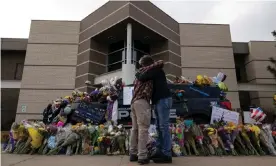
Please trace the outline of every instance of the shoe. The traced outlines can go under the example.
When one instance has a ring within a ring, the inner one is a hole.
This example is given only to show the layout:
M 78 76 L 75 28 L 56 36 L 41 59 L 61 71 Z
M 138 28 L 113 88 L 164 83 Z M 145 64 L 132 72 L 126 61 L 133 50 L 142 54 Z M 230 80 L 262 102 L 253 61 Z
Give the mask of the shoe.
M 138 163 L 141 165 L 147 164 L 151 161 L 148 159 L 138 159 Z
M 154 163 L 172 163 L 172 157 L 168 156 L 161 156 L 163 157 L 155 158 L 152 159 Z
M 155 158 L 159 158 L 163 156 L 164 156 L 162 152 L 160 150 L 156 149 L 150 156 L 149 158 L 151 159 Z
M 130 155 L 130 162 L 134 162 L 138 161 L 138 156 L 136 155 Z

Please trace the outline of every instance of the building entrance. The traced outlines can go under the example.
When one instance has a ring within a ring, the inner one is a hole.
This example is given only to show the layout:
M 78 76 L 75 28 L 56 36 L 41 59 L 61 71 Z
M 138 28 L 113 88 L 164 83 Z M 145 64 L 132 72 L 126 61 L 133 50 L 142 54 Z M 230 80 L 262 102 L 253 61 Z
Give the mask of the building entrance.
M 109 47 L 108 52 L 108 63 L 107 68 L 108 72 L 115 71 L 121 69 L 122 69 L 122 65 L 126 60 L 126 41 L 122 40 L 110 44 Z M 132 52 L 131 63 L 135 65 L 136 69 L 140 67 L 138 62 L 142 56 L 150 53 L 150 45 L 148 44 L 146 44 L 138 40 L 133 40 L 132 45 Z

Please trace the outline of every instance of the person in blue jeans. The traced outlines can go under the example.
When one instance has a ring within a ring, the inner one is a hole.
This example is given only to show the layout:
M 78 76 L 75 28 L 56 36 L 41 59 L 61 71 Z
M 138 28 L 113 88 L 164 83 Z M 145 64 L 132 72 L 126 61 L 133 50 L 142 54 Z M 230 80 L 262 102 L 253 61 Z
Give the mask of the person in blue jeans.
M 136 78 L 140 81 L 145 82 L 151 80 L 153 81 L 153 87 L 152 98 L 151 100 L 153 105 L 155 105 L 156 123 L 157 130 L 158 134 L 157 147 L 155 151 L 150 157 L 155 163 L 170 163 L 172 162 L 171 143 L 171 138 L 169 128 L 170 122 L 170 110 L 172 106 L 172 100 L 171 93 L 168 87 L 167 82 L 166 76 L 164 71 L 163 68 L 154 68 L 142 73 L 136 73 Z

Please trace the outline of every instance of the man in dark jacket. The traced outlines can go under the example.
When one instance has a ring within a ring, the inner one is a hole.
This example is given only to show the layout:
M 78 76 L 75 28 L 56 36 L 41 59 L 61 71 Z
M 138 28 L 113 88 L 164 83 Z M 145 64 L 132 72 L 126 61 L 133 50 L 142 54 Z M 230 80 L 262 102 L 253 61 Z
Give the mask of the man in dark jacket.
M 171 146 L 171 138 L 169 129 L 170 111 L 172 104 L 172 99 L 170 91 L 167 84 L 167 80 L 165 74 L 165 73 L 162 68 L 153 68 L 149 70 L 146 70 L 148 71 L 142 73 L 140 72 L 136 73 L 136 78 L 140 81 L 145 82 L 151 80 L 153 81 L 152 104 L 156 105 L 155 106 L 156 122 L 157 132 L 158 130 L 157 150 L 152 154 L 151 158 L 154 162 L 159 163 L 171 163 L 172 161 Z

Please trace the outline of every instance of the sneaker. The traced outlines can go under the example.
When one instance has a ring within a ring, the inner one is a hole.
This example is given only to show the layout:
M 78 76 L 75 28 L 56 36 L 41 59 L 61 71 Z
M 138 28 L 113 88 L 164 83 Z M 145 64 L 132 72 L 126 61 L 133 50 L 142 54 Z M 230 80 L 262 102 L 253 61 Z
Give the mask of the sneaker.
M 138 156 L 136 155 L 130 155 L 130 162 L 134 162 L 138 161 Z
M 150 161 L 149 159 L 139 159 L 138 162 L 140 165 L 148 164 Z

